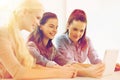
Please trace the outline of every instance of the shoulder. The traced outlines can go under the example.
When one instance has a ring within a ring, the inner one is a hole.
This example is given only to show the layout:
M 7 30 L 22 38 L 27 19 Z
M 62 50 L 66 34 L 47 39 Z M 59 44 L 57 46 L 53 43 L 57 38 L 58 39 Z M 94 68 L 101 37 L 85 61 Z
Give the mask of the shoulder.
M 59 41 L 63 41 L 67 39 L 66 34 L 62 34 L 57 36 L 56 35 L 56 40 Z
M 36 45 L 33 41 L 29 41 L 28 43 L 27 41 L 27 45 L 31 47 L 36 47 Z
M 86 36 L 86 38 L 85 38 L 88 43 L 90 41 L 90 37 Z
M 2 53 L 6 52 L 11 49 L 11 46 L 13 46 L 12 41 L 12 39 L 8 36 L 10 35 L 7 28 L 3 27 L 0 27 L 0 52 Z
M 87 44 L 92 45 L 92 41 L 91 41 L 90 37 L 87 36 L 86 39 Z

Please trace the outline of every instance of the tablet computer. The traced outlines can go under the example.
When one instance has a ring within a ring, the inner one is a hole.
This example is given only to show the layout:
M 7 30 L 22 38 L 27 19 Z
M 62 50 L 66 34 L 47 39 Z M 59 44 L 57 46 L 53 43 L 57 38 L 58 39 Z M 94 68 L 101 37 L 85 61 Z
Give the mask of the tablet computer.
M 104 75 L 109 75 L 113 73 L 116 65 L 118 54 L 119 56 L 119 51 L 117 50 L 105 50 L 104 59 L 103 57 L 103 62 L 105 65 L 105 70 L 103 74 Z

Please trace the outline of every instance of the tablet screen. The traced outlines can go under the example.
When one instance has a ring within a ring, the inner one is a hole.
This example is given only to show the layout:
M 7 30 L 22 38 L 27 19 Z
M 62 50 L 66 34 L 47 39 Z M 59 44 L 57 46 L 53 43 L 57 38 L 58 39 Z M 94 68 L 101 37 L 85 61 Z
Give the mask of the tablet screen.
M 104 75 L 108 75 L 113 73 L 115 68 L 116 63 L 119 51 L 118 53 L 118 50 L 106 50 L 104 55 L 103 62 L 105 65 L 105 70 L 103 74 Z

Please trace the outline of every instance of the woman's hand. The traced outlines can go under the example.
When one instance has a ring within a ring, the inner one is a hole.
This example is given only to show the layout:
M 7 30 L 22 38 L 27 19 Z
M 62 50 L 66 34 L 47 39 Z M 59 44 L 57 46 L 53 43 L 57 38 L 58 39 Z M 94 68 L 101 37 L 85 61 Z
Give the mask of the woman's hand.
M 62 76 L 60 77 L 69 78 L 73 78 L 77 76 L 77 70 L 76 70 L 72 67 L 68 67 L 64 66 L 62 67 L 61 65 L 61 68 L 56 68 L 60 70 L 58 73 L 60 75 Z M 60 74 L 60 72 L 61 72 L 61 73 Z
M 77 72 L 74 68 L 65 66 L 55 65 L 52 67 L 46 67 L 39 65 L 37 65 L 32 68 L 36 68 L 41 69 L 54 72 L 54 74 L 56 77 L 57 78 L 72 78 L 76 77 L 77 73 Z M 52 73 L 51 72 L 51 74 L 52 74 Z
M 120 64 L 118 62 L 115 67 L 115 70 L 113 71 L 120 71 Z
M 86 76 L 98 78 L 101 77 L 105 69 L 105 65 L 101 63 L 94 65 L 92 65 L 86 69 L 87 72 L 86 73 L 87 75 Z
M 93 65 L 91 64 L 86 65 L 88 64 L 83 65 L 85 64 L 80 65 L 82 64 L 76 64 L 72 65 L 78 70 L 77 76 L 90 77 L 98 78 L 101 77 L 105 68 L 105 65 L 101 63 Z

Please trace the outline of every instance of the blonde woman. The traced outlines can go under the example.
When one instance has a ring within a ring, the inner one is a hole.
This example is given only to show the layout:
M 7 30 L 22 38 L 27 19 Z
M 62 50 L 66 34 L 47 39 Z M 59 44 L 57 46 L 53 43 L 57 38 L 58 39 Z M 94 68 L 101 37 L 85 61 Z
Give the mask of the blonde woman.
M 12 15 L 11 19 L 8 24 L 8 25 L 1 27 L 0 28 L 0 66 L 0 75 L 1 73 L 0 77 L 2 78 L 6 78 L 23 79 L 29 79 L 46 78 L 70 78 L 75 76 L 75 70 L 71 70 L 70 68 L 61 68 L 57 69 L 51 68 L 46 68 L 41 66 L 37 66 L 35 65 L 35 61 L 33 57 L 30 54 L 25 44 L 25 43 L 20 34 L 20 30 L 24 30 L 23 29 L 28 31 L 32 31 L 35 27 L 39 25 L 39 21 L 41 18 L 44 11 L 42 6 L 38 0 L 23 0 L 23 1 L 15 10 Z

